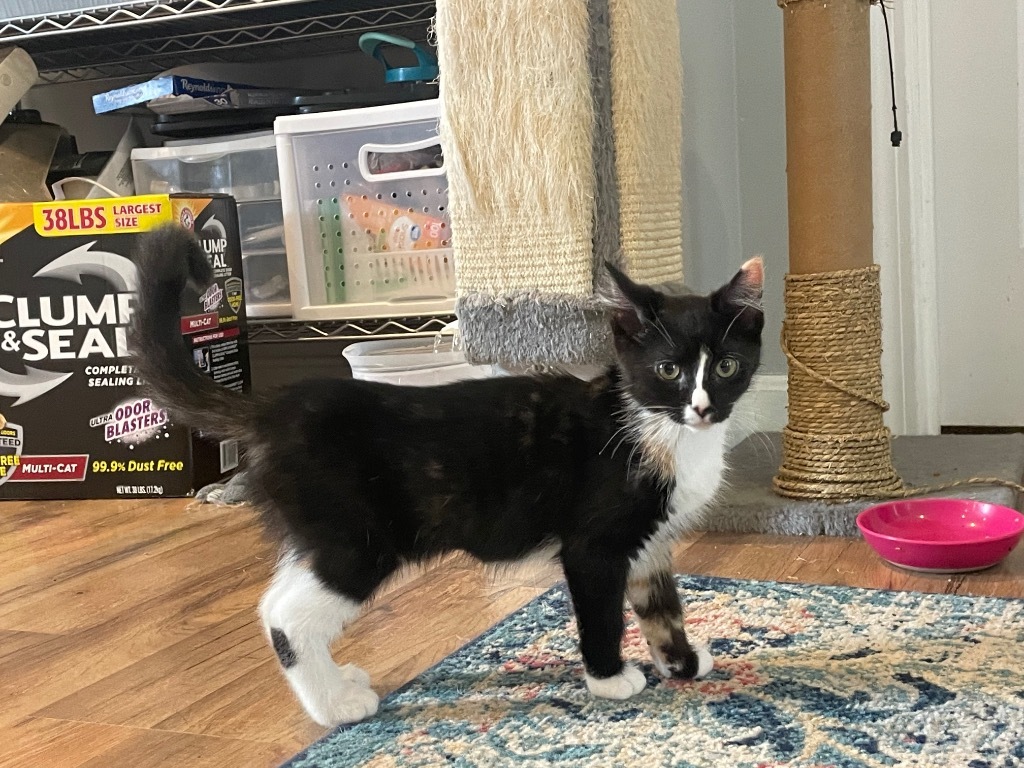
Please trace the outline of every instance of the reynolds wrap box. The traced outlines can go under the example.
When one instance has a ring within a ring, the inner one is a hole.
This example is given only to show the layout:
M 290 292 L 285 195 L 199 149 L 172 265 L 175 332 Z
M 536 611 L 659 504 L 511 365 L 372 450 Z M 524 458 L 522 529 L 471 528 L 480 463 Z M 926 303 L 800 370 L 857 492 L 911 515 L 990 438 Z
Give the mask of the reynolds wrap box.
M 144 104 L 153 112 L 168 114 L 235 108 L 252 108 L 289 105 L 293 103 L 295 97 L 309 92 L 282 89 L 262 88 L 234 83 L 229 83 L 179 75 L 163 75 L 145 82 L 131 85 L 95 95 L 92 99 L 95 114 L 101 114 L 128 107 Z
M 186 496 L 238 465 L 238 446 L 231 441 L 213 442 L 172 421 L 160 406 L 139 393 L 139 381 L 129 356 L 127 335 L 138 277 L 131 257 L 138 234 L 173 221 L 196 232 L 214 268 L 216 282 L 199 294 L 190 291 L 183 302 L 182 333 L 188 338 L 196 365 L 218 382 L 237 391 L 249 391 L 249 371 L 241 258 L 235 202 L 230 196 L 153 196 L 28 204 L 0 204 L 0 499 L 59 499 Z

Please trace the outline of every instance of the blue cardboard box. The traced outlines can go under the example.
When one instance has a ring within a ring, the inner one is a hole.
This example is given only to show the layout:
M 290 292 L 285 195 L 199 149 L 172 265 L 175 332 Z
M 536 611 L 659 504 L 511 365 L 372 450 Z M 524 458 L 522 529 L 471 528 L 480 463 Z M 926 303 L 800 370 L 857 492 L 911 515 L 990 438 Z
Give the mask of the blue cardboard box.
M 165 75 L 144 82 L 93 95 L 93 106 L 95 114 L 102 114 L 127 107 L 143 105 L 156 99 L 183 96 L 200 103 L 195 106 L 219 107 L 223 108 L 233 106 L 232 94 L 239 91 L 251 90 L 252 86 L 215 81 L 177 75 Z

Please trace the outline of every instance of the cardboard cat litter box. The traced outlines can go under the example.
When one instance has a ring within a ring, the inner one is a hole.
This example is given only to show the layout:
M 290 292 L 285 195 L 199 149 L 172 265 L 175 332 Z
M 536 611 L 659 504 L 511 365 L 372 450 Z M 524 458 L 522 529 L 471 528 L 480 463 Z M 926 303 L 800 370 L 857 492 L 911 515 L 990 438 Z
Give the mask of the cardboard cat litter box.
M 250 379 L 245 320 L 242 269 L 235 202 L 228 196 L 155 196 L 0 205 L 0 499 L 63 499 L 186 496 L 237 466 L 239 449 L 232 441 L 214 443 L 173 422 L 160 406 L 141 394 L 129 352 L 127 336 L 138 273 L 130 258 L 138 234 L 172 221 L 196 231 L 214 267 L 216 282 L 201 294 L 187 295 L 181 325 L 198 366 L 215 380 L 231 388 L 248 391 Z

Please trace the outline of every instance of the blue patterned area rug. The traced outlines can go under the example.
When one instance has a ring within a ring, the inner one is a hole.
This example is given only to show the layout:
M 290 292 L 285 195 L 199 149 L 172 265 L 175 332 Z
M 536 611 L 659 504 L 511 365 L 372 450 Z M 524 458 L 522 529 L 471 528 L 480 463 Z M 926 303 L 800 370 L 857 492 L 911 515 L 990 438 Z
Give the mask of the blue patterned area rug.
M 653 672 L 643 641 L 631 617 L 624 654 L 644 664 L 650 687 L 628 702 L 591 700 L 583 684 L 568 596 L 558 585 L 385 699 L 375 718 L 336 730 L 287 764 L 293 768 L 387 767 L 622 766 L 689 768 L 718 765 L 725 768 L 926 766 L 930 768 L 1008 768 L 1024 764 L 1024 601 L 684 577 L 678 583 L 686 598 L 689 633 L 697 639 L 709 639 L 717 662 L 711 675 L 699 682 L 663 681 Z

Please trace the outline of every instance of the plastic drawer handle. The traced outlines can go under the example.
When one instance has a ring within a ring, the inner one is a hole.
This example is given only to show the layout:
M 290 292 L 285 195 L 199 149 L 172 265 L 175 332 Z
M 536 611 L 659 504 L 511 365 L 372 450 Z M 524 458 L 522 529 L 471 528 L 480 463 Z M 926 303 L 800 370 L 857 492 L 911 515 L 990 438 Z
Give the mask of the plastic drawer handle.
M 357 163 L 360 173 L 365 181 L 373 183 L 429 176 L 439 176 L 446 173 L 442 156 L 440 165 L 412 170 L 373 172 L 370 167 L 370 155 L 380 155 L 412 153 L 440 145 L 440 140 L 436 136 L 431 138 L 400 144 L 386 144 L 368 143 L 361 146 L 359 150 Z

